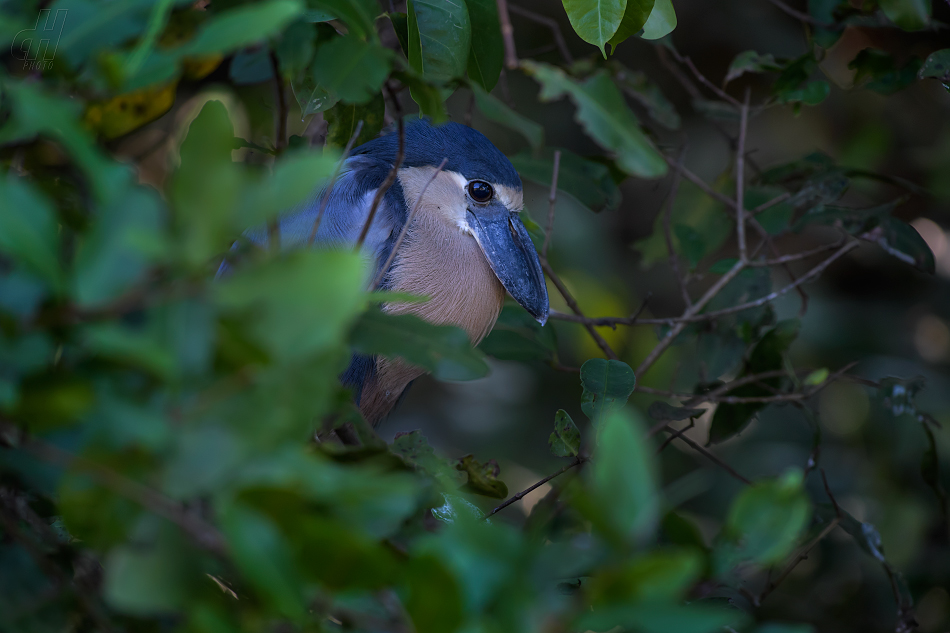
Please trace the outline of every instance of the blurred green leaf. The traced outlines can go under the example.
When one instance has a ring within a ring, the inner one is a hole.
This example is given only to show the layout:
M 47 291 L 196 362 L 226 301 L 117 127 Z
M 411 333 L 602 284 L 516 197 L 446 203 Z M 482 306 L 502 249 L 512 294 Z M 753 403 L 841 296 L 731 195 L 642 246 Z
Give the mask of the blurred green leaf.
M 572 27 L 581 39 L 597 47 L 606 59 L 605 45 L 619 29 L 630 0 L 562 0 L 565 9 Z M 643 25 L 641 21 L 634 33 Z
M 364 122 L 363 126 L 353 144 L 351 148 L 355 148 L 375 138 L 384 127 L 385 101 L 381 93 L 370 101 L 364 105 L 338 104 L 325 112 L 324 118 L 327 122 L 328 128 L 326 142 L 327 146 L 342 149 L 346 146 L 353 136 L 360 121 Z
M 636 378 L 631 368 L 625 363 L 616 360 L 590 359 L 581 366 L 580 376 L 583 392 L 581 406 L 583 411 L 591 421 L 598 425 L 608 413 L 623 407 L 636 385 Z
M 929 245 L 913 227 L 908 224 L 890 216 L 885 216 L 880 220 L 880 224 L 871 234 L 875 242 L 890 255 L 927 273 L 934 274 L 935 270 L 935 259 Z
M 407 572 L 409 594 L 405 604 L 407 612 L 411 618 L 417 633 L 452 633 L 458 629 L 463 621 L 463 607 L 460 589 L 455 579 L 438 559 L 430 554 L 411 558 Z
M 544 144 L 544 130 L 542 126 L 517 113 L 500 100 L 494 97 L 484 90 L 476 83 L 471 83 L 470 88 L 474 95 L 476 103 L 480 111 L 486 118 L 507 128 L 523 136 L 535 151 L 539 151 Z
M 662 38 L 669 34 L 676 28 L 677 22 L 676 14 L 671 0 L 655 0 L 653 9 L 643 28 L 642 38 L 646 40 L 657 40 Z
M 521 307 L 508 304 L 503 309 L 494 327 L 487 337 L 479 345 L 479 349 L 486 354 L 502 360 L 517 360 L 521 361 L 536 360 L 548 361 L 553 358 L 557 350 L 557 343 L 554 329 L 551 325 L 542 326 Z
M 930 21 L 931 7 L 929 0 L 879 0 L 880 7 L 889 19 L 902 29 L 906 31 L 916 31 L 925 28 Z
M 776 61 L 773 55 L 769 54 L 762 55 L 752 49 L 739 54 L 732 61 L 723 82 L 727 83 L 741 76 L 746 73 L 755 73 L 777 71 L 781 71 L 783 67 L 782 64 Z
M 299 0 L 266 0 L 256 4 L 240 6 L 217 14 L 203 25 L 193 39 L 176 50 L 180 56 L 199 56 L 217 53 L 226 53 L 247 46 L 276 34 L 296 17 L 302 14 L 305 5 Z
M 776 479 L 757 482 L 743 490 L 732 504 L 726 523 L 714 546 L 714 561 L 717 574 L 723 576 L 743 561 L 751 561 L 763 566 L 779 563 L 784 560 L 796 545 L 810 519 L 810 502 L 803 488 L 803 476 L 801 472 L 793 469 Z
M 818 385 L 825 381 L 829 375 L 829 370 L 826 368 L 822 368 L 809 373 L 802 382 L 805 385 L 813 386 Z
M 498 499 L 505 499 L 508 495 L 508 487 L 498 478 L 500 474 L 500 467 L 494 459 L 488 461 L 483 464 L 474 459 L 474 455 L 466 455 L 460 459 L 456 468 L 467 475 L 467 481 L 461 489 L 465 491 Z
M 55 292 L 62 288 L 62 274 L 59 261 L 59 238 L 55 212 L 49 201 L 26 181 L 16 177 L 12 173 L 0 179 L 0 252 L 12 258 L 32 273 L 45 281 Z
M 376 19 L 380 12 L 378 3 L 373 0 L 308 0 L 308 5 L 311 10 L 318 10 L 341 19 L 347 26 L 351 33 L 360 38 L 376 41 L 377 37 L 374 25 Z
M 667 99 L 657 85 L 649 79 L 645 73 L 627 68 L 615 60 L 611 64 L 612 74 L 619 87 L 626 93 L 647 109 L 649 116 L 665 128 L 672 130 L 680 129 L 680 117 L 675 108 Z
M 609 38 L 608 42 L 611 46 L 611 54 L 615 54 L 617 46 L 626 39 L 635 35 L 643 29 L 654 8 L 654 0 L 627 0 L 622 19 L 613 36 Z
M 465 2 L 440 2 L 436 0 L 409 0 L 408 5 L 409 62 L 411 67 L 425 78 L 437 82 L 445 82 L 454 78 L 463 76 L 467 67 L 472 34 L 469 13 Z
M 486 92 L 490 92 L 498 82 L 504 61 L 504 49 L 497 9 L 497 2 L 493 0 L 466 0 L 473 34 L 468 59 L 467 69 L 469 78 Z
M 453 326 L 439 326 L 428 323 L 410 314 L 390 314 L 375 310 L 369 310 L 360 317 L 350 336 L 350 341 L 359 352 L 369 354 L 378 354 L 392 359 L 401 358 L 410 364 L 418 366 L 432 372 L 435 377 L 444 380 L 471 380 L 488 374 L 488 367 L 480 353 L 471 347 L 471 343 L 465 331 Z
M 590 518 L 609 537 L 628 543 L 645 543 L 652 538 L 659 519 L 659 497 L 653 451 L 644 437 L 646 430 L 638 417 L 621 410 L 612 410 L 605 416 L 598 434 L 596 451 L 589 469 L 589 501 L 597 510 Z
M 562 148 L 559 167 L 558 192 L 567 194 L 592 211 L 613 210 L 620 204 L 621 194 L 606 165 L 582 158 Z M 521 177 L 549 187 L 553 171 L 553 148 L 546 148 L 537 156 L 524 152 L 509 158 Z
M 632 629 L 646 633 L 718 633 L 726 626 L 741 630 L 749 618 L 746 614 L 734 608 L 727 608 L 694 602 L 686 605 L 648 605 L 624 606 L 597 609 L 581 617 L 576 624 L 577 629 L 606 631 L 619 626 L 625 629 Z
M 366 42 L 353 37 L 338 37 L 318 48 L 313 64 L 313 79 L 329 93 L 337 96 L 345 102 L 361 104 L 381 95 L 381 87 L 389 73 L 391 65 L 391 51 L 374 42 Z
M 661 533 L 664 540 L 674 545 L 691 548 L 695 548 L 701 551 L 706 551 L 708 548 L 702 534 L 694 523 L 681 515 L 671 511 L 665 514 L 661 523 Z
M 193 554 L 185 547 L 184 540 L 179 531 L 163 520 L 153 516 L 146 516 L 135 526 L 131 543 L 114 548 L 105 560 L 104 597 L 113 607 L 122 612 L 140 617 L 161 614 L 172 614 L 184 607 L 196 584 L 205 580 L 194 566 Z
M 699 417 L 707 411 L 707 409 L 699 408 L 676 407 L 661 401 L 656 401 L 649 406 L 648 415 L 655 420 L 660 421 L 677 421 Z
M 704 240 L 704 236 L 690 226 L 685 224 L 675 224 L 673 227 L 673 232 L 677 239 L 681 252 L 686 258 L 692 270 L 697 266 L 708 250 L 708 247 Z
M 569 94 L 577 107 L 576 120 L 583 125 L 588 134 L 604 148 L 616 153 L 617 165 L 627 173 L 645 178 L 657 178 L 667 173 L 667 163 L 640 129 L 635 117 L 626 105 L 621 94 L 605 72 L 599 72 L 578 84 L 558 68 L 545 64 L 525 61 L 521 64 L 542 86 L 540 100 L 550 101 Z
M 282 34 L 275 48 L 281 74 L 289 80 L 302 75 L 310 64 L 314 55 L 317 32 L 312 23 L 302 19 L 298 19 L 287 27 Z
M 892 94 L 905 88 L 915 82 L 918 72 L 922 68 L 919 59 L 912 59 L 902 67 L 898 68 L 896 60 L 890 54 L 871 48 L 866 48 L 860 52 L 847 66 L 855 71 L 854 83 L 883 94 Z
M 771 623 L 766 623 L 755 629 L 753 633 L 816 633 L 813 626 L 805 624 Z
M 244 191 L 231 223 L 236 231 L 245 227 L 260 226 L 272 220 L 312 196 L 324 182 L 328 181 L 336 169 L 340 156 L 331 148 L 325 148 L 323 152 L 304 151 L 289 151 L 275 161 L 272 172 L 255 181 L 246 182 Z
M 692 585 L 698 580 L 703 568 L 703 563 L 700 551 L 684 548 L 679 549 L 666 548 L 639 555 L 630 561 L 607 567 L 593 578 L 589 590 L 595 613 L 598 605 L 641 603 L 646 604 L 674 603 L 682 600 Z
M 576 456 L 579 454 L 581 441 L 580 433 L 572 419 L 568 413 L 562 409 L 556 411 L 555 420 L 555 427 L 548 441 L 552 454 L 558 457 Z

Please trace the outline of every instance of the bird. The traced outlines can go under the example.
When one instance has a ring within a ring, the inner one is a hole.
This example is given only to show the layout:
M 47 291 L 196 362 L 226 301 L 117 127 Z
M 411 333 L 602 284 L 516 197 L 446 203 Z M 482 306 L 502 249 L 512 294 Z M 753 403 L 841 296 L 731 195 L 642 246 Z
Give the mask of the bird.
M 522 181 L 509 159 L 480 132 L 454 121 L 436 125 L 420 117 L 404 124 L 404 158 L 394 180 L 382 198 L 360 249 L 374 264 L 380 289 L 426 296 L 430 300 L 419 303 L 389 303 L 383 309 L 393 314 L 413 314 L 433 324 L 459 326 L 475 346 L 493 329 L 507 293 L 543 326 L 549 314 L 549 298 L 539 257 L 520 216 L 524 206 Z M 342 165 L 338 178 L 276 222 L 281 249 L 356 245 L 378 189 L 383 186 L 397 159 L 400 135 L 393 125 L 381 135 L 354 149 Z M 340 382 L 353 390 L 355 402 L 367 422 L 375 427 L 389 414 L 409 385 L 426 371 L 401 361 L 355 353 Z M 274 232 L 262 227 L 244 233 L 254 243 L 265 245 Z M 320 215 L 316 234 L 312 229 Z

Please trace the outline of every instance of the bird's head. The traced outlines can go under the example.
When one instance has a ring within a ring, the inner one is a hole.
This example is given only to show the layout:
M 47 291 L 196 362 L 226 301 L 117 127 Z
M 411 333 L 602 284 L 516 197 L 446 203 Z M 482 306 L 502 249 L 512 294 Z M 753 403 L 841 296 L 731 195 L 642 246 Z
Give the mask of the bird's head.
M 455 123 L 434 126 L 422 119 L 406 125 L 406 143 L 403 167 L 400 171 L 400 181 L 409 210 L 421 195 L 429 212 L 433 209 L 447 222 L 461 232 L 472 236 L 484 254 L 494 274 L 512 297 L 543 325 L 549 314 L 549 301 L 544 277 L 537 252 L 519 215 L 523 208 L 522 182 L 510 161 L 482 134 L 466 126 Z M 393 132 L 374 141 L 376 152 L 383 149 L 394 152 L 398 136 Z M 445 159 L 441 172 L 436 172 Z

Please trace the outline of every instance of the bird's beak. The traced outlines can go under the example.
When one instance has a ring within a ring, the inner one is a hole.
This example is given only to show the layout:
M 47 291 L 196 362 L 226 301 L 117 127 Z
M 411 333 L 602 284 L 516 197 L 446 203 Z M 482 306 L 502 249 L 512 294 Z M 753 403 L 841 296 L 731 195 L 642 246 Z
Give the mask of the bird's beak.
M 544 277 L 537 253 L 524 225 L 516 214 L 512 213 L 501 203 L 493 202 L 477 209 L 477 214 L 470 208 L 468 212 L 468 221 L 473 234 L 496 276 L 515 300 L 543 325 L 547 319 L 549 311 L 549 301 Z

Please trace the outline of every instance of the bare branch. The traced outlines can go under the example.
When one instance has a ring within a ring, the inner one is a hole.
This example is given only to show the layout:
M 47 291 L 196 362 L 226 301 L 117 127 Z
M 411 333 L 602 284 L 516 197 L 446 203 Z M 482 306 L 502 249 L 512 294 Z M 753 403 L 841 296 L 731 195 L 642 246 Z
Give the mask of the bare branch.
M 679 264 L 679 258 L 674 248 L 671 229 L 672 213 L 682 174 L 683 163 L 686 152 L 685 144 L 677 160 L 674 170 L 672 183 L 663 219 L 664 234 L 670 261 L 671 267 L 678 282 L 685 307 L 689 308 L 692 302 L 687 289 L 687 283 Z
M 581 464 L 584 460 L 578 456 L 573 461 L 552 474 L 544 478 L 520 492 L 512 496 L 503 503 L 492 510 L 485 518 L 490 517 L 521 499 L 528 494 L 537 488 L 571 469 Z
M 322 198 L 320 206 L 314 220 L 308 240 L 308 243 L 313 243 L 315 239 L 331 194 L 343 165 L 349 156 L 352 147 L 362 130 L 364 122 L 363 119 L 359 120 L 353 133 L 345 146 L 344 151 L 339 161 L 336 166 Z
M 716 455 L 697 443 L 687 436 L 680 434 L 675 438 L 685 443 L 698 452 L 702 454 L 710 460 L 725 470 L 736 479 L 746 484 L 751 485 L 751 481 L 739 473 L 728 464 L 722 460 Z M 662 430 L 675 435 L 676 431 L 667 427 Z
M 370 209 L 355 246 L 358 250 L 361 247 L 371 226 L 382 199 L 395 181 L 398 171 L 402 164 L 405 154 L 405 124 L 402 116 L 400 116 L 397 123 L 398 127 L 399 140 L 397 156 L 392 167 L 384 181 L 376 191 Z
M 584 315 L 576 301 L 562 281 L 557 275 L 545 257 L 540 259 L 543 269 L 564 299 L 568 306 L 579 319 L 594 341 L 607 357 L 614 360 L 618 360 L 619 358 L 606 341 Z
M 513 28 L 511 24 L 507 0 L 496 0 L 501 31 L 503 37 L 505 53 L 506 67 L 513 70 L 518 67 L 518 62 L 513 33 Z
M 746 237 L 744 198 L 745 190 L 745 150 L 748 122 L 750 91 L 747 87 L 740 113 L 740 123 L 736 157 L 736 219 L 739 259 L 745 264 L 748 260 Z
M 548 27 L 552 31 L 556 47 L 566 63 L 570 65 L 574 63 L 574 59 L 567 46 L 559 25 L 555 19 L 528 10 L 516 5 L 509 5 L 508 7 L 511 12 Z
M 791 196 L 790 192 L 785 192 L 747 212 L 748 215 L 753 217 L 774 206 L 790 198 Z
M 796 566 L 808 557 L 809 552 L 834 530 L 841 521 L 840 516 L 831 521 L 812 541 L 800 550 L 798 554 L 783 570 L 775 579 L 770 581 L 760 595 L 754 601 L 758 607 L 764 599 L 774 591 L 777 586 L 783 582 Z
M 806 259 L 818 254 L 837 249 L 845 244 L 846 240 L 840 240 L 836 242 L 827 244 L 802 252 L 776 257 L 778 258 L 755 261 L 750 261 L 749 267 L 771 267 L 789 263 Z
M 549 205 L 548 222 L 542 249 L 542 257 L 546 258 L 553 230 L 557 192 L 557 184 L 559 173 L 559 169 L 561 154 L 560 150 L 554 151 L 554 159 L 551 183 L 549 195 Z
M 407 233 L 417 211 L 429 186 L 447 164 L 448 158 L 444 158 L 422 188 L 391 250 L 387 259 L 381 268 L 371 287 L 373 289 L 377 288 L 384 277 L 389 267 L 392 263 Z

